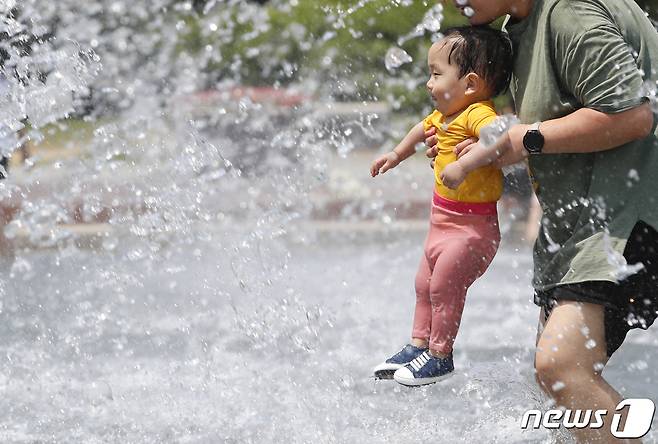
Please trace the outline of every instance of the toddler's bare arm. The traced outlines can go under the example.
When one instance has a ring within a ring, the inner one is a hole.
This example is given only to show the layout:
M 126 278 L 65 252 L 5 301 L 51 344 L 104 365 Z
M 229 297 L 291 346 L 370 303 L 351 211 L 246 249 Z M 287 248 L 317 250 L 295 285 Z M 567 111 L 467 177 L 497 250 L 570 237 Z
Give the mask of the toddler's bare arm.
M 415 146 L 424 140 L 424 126 L 422 121 L 413 127 L 397 146 L 390 152 L 382 155 L 373 161 L 370 170 L 372 177 L 384 173 L 390 169 L 394 168 L 401 162 L 415 153 Z

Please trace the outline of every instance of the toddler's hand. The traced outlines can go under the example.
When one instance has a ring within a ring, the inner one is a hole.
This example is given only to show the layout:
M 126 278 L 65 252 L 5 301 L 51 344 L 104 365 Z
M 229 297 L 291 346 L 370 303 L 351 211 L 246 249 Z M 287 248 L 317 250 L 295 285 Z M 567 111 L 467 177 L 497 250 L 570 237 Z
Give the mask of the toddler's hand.
M 440 176 L 442 183 L 446 186 L 451 189 L 456 189 L 465 179 L 467 173 L 458 161 L 448 164 L 442 171 Z
M 400 162 L 398 154 L 392 151 L 381 156 L 374 160 L 370 168 L 370 172 L 372 177 L 374 177 L 381 173 L 382 174 L 391 169 L 396 167 Z

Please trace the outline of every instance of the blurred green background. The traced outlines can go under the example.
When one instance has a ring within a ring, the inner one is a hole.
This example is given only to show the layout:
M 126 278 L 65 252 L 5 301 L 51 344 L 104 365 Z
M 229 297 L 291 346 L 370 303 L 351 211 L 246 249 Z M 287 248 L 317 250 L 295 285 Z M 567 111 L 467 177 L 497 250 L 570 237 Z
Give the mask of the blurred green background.
M 109 19 L 101 21 L 103 34 L 113 32 L 119 25 L 130 30 L 133 40 L 144 39 L 155 43 L 140 48 L 139 62 L 163 56 L 173 64 L 178 60 L 190 60 L 204 72 L 203 89 L 212 89 L 230 85 L 281 87 L 303 84 L 304 92 L 341 101 L 386 101 L 401 118 L 429 111 L 430 104 L 424 85 L 427 77 L 426 52 L 431 42 L 429 31 L 401 42 L 399 38 L 411 35 L 430 9 L 443 4 L 442 29 L 467 23 L 451 3 L 434 0 L 262 0 L 255 1 L 229 0 L 214 2 L 207 0 L 195 0 L 185 3 L 193 8 L 173 7 L 182 4 L 177 0 L 163 0 L 170 6 L 159 9 L 162 17 L 127 17 L 120 22 Z M 96 124 L 91 119 L 80 120 L 88 111 L 83 110 L 66 122 L 50 125 L 44 129 L 44 140 L 36 145 L 61 147 L 80 144 L 80 140 L 87 140 Z M 414 59 L 393 72 L 387 70 L 384 63 L 386 53 L 390 48 L 400 46 Z M 658 0 L 643 0 L 636 2 L 646 10 L 650 18 L 658 20 Z M 496 99 L 498 109 L 503 110 L 510 98 L 502 97 Z M 174 41 L 174 53 L 159 54 L 169 49 L 165 42 Z M 112 118 L 112 111 L 99 114 L 101 118 Z
M 197 17 L 188 17 L 188 25 L 181 39 L 181 51 L 197 54 L 212 48 L 220 53 L 222 57 L 209 57 L 205 70 L 211 83 L 228 78 L 247 85 L 263 85 L 284 86 L 304 78 L 313 78 L 319 86 L 319 92 L 339 100 L 387 100 L 395 110 L 403 112 L 416 112 L 426 107 L 427 97 L 423 86 L 426 78 L 425 55 L 430 42 L 430 34 L 399 43 L 400 37 L 409 34 L 422 20 L 427 11 L 441 2 L 433 1 L 376 0 L 358 2 L 358 8 L 353 0 L 297 0 L 293 1 L 258 1 L 270 25 L 258 27 L 258 22 L 243 19 L 243 9 L 237 6 L 222 6 L 222 17 L 231 16 L 233 26 L 223 30 L 221 39 L 207 29 L 217 8 L 213 8 Z M 399 45 L 413 58 L 413 62 L 403 66 L 394 73 L 388 72 L 383 65 L 387 49 Z M 450 2 L 446 2 L 443 11 L 442 29 L 467 23 Z M 658 17 L 658 0 L 637 1 L 652 17 Z

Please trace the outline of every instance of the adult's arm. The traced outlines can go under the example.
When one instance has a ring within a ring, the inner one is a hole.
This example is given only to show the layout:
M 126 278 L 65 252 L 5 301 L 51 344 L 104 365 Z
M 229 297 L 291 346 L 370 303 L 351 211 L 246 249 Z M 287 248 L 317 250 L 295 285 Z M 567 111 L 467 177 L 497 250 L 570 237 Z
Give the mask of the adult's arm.
M 648 136 L 653 128 L 654 118 L 650 105 L 647 103 L 619 113 L 609 114 L 588 108 L 582 108 L 564 117 L 541 122 L 540 129 L 545 139 L 543 154 L 582 153 L 589 153 L 609 150 Z M 527 157 L 527 152 L 523 146 L 523 137 L 531 125 L 516 125 L 505 135 L 501 139 L 497 148 L 503 155 L 496 163 L 500 166 L 508 165 L 519 161 Z
M 589 153 L 609 150 L 648 136 L 653 128 L 654 118 L 650 105 L 646 103 L 639 106 L 619 113 L 609 114 L 587 108 L 582 108 L 566 116 L 542 122 L 540 129 L 545 139 L 543 154 L 578 153 Z M 531 125 L 515 125 L 493 146 L 485 150 L 491 153 L 490 161 L 498 156 L 497 152 L 503 155 L 494 162 L 498 166 L 504 166 L 518 162 L 527 157 L 527 152 L 523 146 L 523 137 Z M 433 131 L 425 133 L 428 157 L 436 157 L 436 137 Z M 456 147 L 458 155 L 463 151 L 469 152 L 485 148 L 478 145 L 474 139 L 469 139 Z M 468 169 L 479 167 L 489 162 L 479 161 Z M 478 159 L 484 159 L 481 155 Z
M 582 108 L 564 117 L 546 121 L 541 124 L 540 129 L 545 138 L 544 154 L 561 153 L 588 153 L 608 150 L 648 136 L 653 128 L 653 114 L 650 105 L 646 103 L 637 107 L 614 114 L 608 114 L 588 108 Z M 514 132 L 525 134 L 526 128 L 520 128 Z M 522 135 L 518 133 L 517 140 L 520 135 L 521 140 L 516 142 L 522 144 Z

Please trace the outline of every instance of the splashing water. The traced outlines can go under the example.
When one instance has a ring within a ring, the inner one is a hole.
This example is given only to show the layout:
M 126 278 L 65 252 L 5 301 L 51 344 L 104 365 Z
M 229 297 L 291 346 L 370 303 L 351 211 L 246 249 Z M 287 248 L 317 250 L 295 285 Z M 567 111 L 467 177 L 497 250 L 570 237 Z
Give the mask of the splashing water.
M 387 52 L 385 58 L 385 66 L 388 71 L 392 73 L 395 72 L 396 69 L 405 64 L 413 61 L 412 57 L 405 51 L 401 48 L 397 47 L 391 47 Z
M 513 126 L 520 123 L 519 119 L 514 115 L 510 114 L 506 114 L 498 117 L 490 124 L 483 128 L 480 135 L 480 140 L 483 145 L 488 147 L 494 145 L 495 142 Z
M 612 240 L 608 231 L 605 231 L 603 235 L 604 247 L 606 253 L 607 261 L 610 265 L 614 267 L 612 274 L 615 279 L 621 281 L 639 272 L 645 268 L 643 263 L 640 262 L 635 264 L 628 264 L 626 258 L 612 247 Z
M 443 19 L 443 5 L 439 3 L 435 5 L 426 12 L 421 22 L 409 33 L 403 36 L 399 37 L 397 41 L 398 45 L 402 45 L 412 39 L 424 36 L 426 32 L 433 34 L 439 33 Z
M 658 114 L 658 84 L 654 81 L 648 80 L 643 83 L 642 88 L 640 92 L 641 97 L 646 97 L 649 101 L 649 103 L 654 113 L 654 114 Z
M 9 141 L 0 148 L 7 155 L 28 141 L 52 140 L 79 125 L 81 134 L 62 144 L 63 158 L 48 164 L 46 149 L 38 150 L 24 166 L 10 166 L 8 179 L 0 183 L 3 254 L 0 258 L 0 442 L 390 442 L 399 438 L 418 443 L 441 436 L 448 442 L 526 442 L 529 436 L 517 428 L 521 413 L 541 401 L 531 370 L 535 309 L 528 304 L 530 263 L 528 251 L 501 250 L 488 276 L 473 287 L 458 342 L 457 373 L 448 384 L 412 391 L 370 380 L 370 367 L 391 353 L 408 334 L 411 287 L 424 231 L 371 230 L 365 217 L 373 213 L 382 218 L 392 201 L 391 219 L 405 207 L 394 201 L 404 186 L 387 193 L 339 180 L 341 186 L 361 189 L 373 208 L 331 207 L 341 200 L 322 188 L 331 180 L 330 162 L 356 163 L 361 147 L 349 145 L 357 128 L 370 137 L 387 110 L 366 108 L 345 112 L 334 99 L 341 94 L 352 97 L 350 73 L 324 75 L 294 61 L 292 55 L 320 53 L 321 66 L 330 71 L 338 54 L 326 48 L 372 1 L 362 0 L 352 6 L 312 10 L 310 16 L 326 23 L 315 36 L 312 19 L 281 25 L 279 15 L 294 14 L 301 2 L 277 2 L 273 17 L 255 3 L 232 0 L 221 2 L 96 0 L 87 2 L 26 0 L 1 2 L 5 83 L 0 90 L 0 128 Z M 328 213 L 345 213 L 357 223 L 328 233 L 313 216 L 325 199 Z M 433 5 L 407 36 L 438 31 L 443 9 Z M 398 53 L 383 60 L 390 71 L 413 61 L 408 52 Z M 637 378 L 627 386 L 638 391 L 657 366 L 636 367 Z M 414 196 L 425 177 L 400 173 Z M 375 11 L 413 5 L 406 0 L 381 4 Z M 547 433 L 538 430 L 530 439 L 548 440 Z M 241 44 L 249 47 L 241 56 L 233 49 Z M 636 356 L 633 361 L 655 362 L 652 357 Z M 516 275 L 510 280 L 509 265 L 514 262 Z
M 506 114 L 496 118 L 493 122 L 482 129 L 480 136 L 480 141 L 484 146 L 489 147 L 495 144 L 511 127 L 520 123 L 520 122 L 517 116 L 510 114 Z M 502 168 L 503 174 L 508 175 L 513 174 L 516 170 L 525 169 L 525 163 L 521 162 L 513 165 L 509 165 Z

